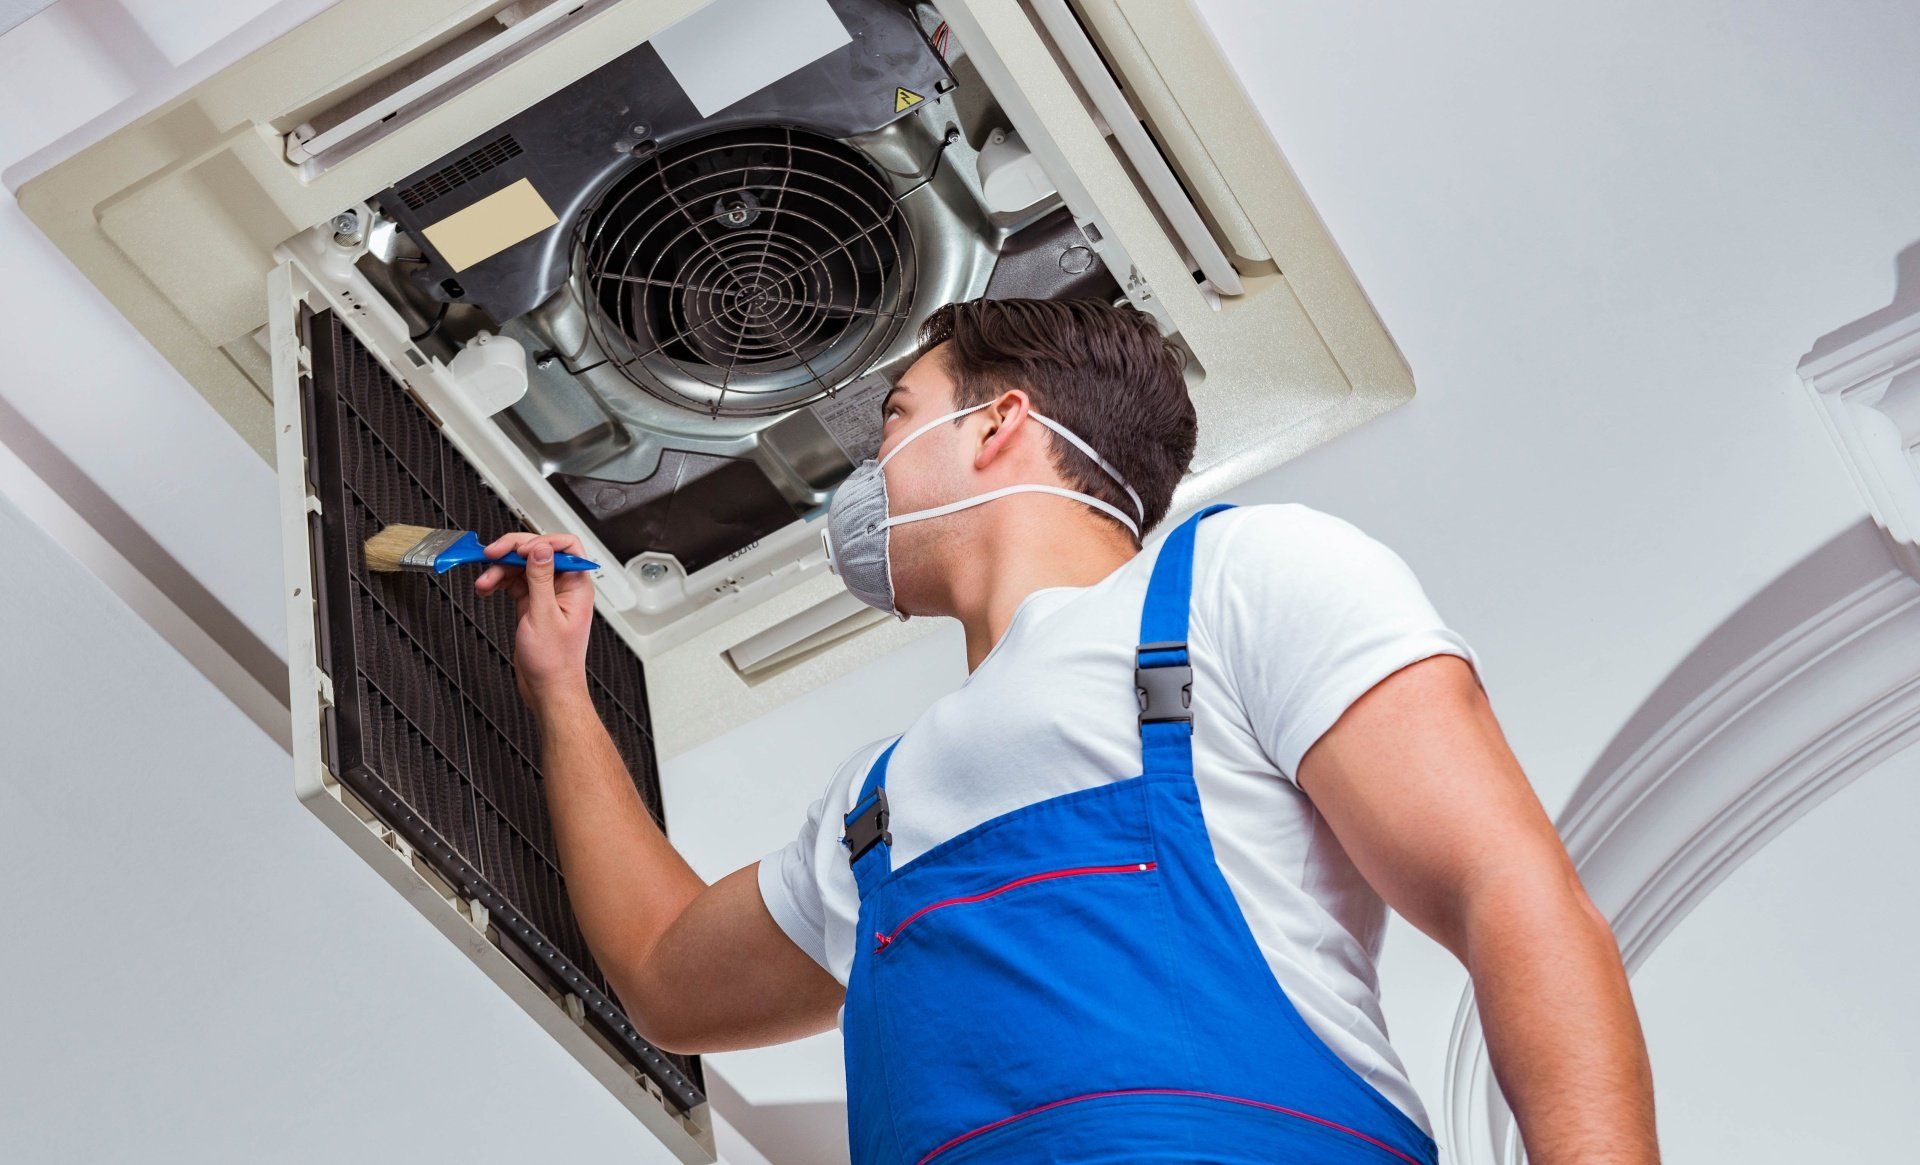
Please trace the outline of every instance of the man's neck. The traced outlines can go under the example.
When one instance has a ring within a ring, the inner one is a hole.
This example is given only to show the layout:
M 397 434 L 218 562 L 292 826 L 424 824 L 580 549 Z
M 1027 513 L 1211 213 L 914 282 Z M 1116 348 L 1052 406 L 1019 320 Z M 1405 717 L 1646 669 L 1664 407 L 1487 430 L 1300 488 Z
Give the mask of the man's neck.
M 996 524 L 979 539 L 968 539 L 973 560 L 957 574 L 953 611 L 964 627 L 969 673 L 976 669 L 1008 629 L 1023 599 L 1038 590 L 1054 587 L 1086 587 L 1100 582 L 1139 552 L 1125 532 L 1110 524 L 1077 516 L 1064 522 L 1056 501 L 1039 499 L 1041 506 L 1020 507 L 1024 512 Z

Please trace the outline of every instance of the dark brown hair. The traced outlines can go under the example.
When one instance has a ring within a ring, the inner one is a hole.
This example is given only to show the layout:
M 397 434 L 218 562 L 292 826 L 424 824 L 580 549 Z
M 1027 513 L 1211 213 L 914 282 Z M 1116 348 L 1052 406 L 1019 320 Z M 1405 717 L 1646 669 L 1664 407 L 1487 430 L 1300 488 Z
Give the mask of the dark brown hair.
M 1025 389 L 1035 410 L 1073 431 L 1117 468 L 1137 492 L 1145 512 L 1143 534 L 1165 517 L 1176 485 L 1191 463 L 1197 441 L 1197 418 L 1184 381 L 1184 351 L 1163 336 L 1151 315 L 1096 299 L 1015 299 L 957 301 L 940 307 L 921 325 L 921 354 L 945 342 L 944 362 L 956 385 L 954 408 L 982 403 L 1010 388 Z M 1090 459 L 1063 439 L 1051 441 L 1053 464 L 1070 487 L 1109 502 L 1130 516 L 1134 509 L 1124 490 Z

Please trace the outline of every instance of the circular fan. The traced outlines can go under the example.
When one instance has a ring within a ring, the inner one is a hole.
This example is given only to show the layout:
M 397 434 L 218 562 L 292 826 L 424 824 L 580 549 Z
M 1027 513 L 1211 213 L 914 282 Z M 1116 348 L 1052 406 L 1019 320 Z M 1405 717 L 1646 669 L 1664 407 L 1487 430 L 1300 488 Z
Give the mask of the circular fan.
M 637 385 L 672 404 L 716 415 L 761 416 L 784 412 L 818 399 L 866 370 L 895 339 L 911 307 L 914 267 L 911 229 L 888 184 L 860 152 L 832 139 L 785 127 L 756 127 L 710 134 L 644 155 L 583 217 L 575 234 L 574 272 L 584 283 L 590 328 L 609 360 Z

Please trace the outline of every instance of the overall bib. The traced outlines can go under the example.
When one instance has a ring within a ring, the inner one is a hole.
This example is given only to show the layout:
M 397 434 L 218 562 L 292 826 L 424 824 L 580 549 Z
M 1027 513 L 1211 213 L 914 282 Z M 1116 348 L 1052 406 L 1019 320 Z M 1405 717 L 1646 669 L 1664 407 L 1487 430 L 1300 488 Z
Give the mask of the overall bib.
M 862 904 L 843 1017 L 852 1159 L 858 1165 L 977 1165 L 982 1162 L 1360 1165 L 1436 1165 L 1436 1144 L 1416 1124 L 1351 1069 L 1307 1027 L 1275 979 L 1215 861 L 1192 774 L 1191 665 L 1186 645 L 1197 523 L 1223 505 L 1200 511 L 1167 536 L 1149 579 L 1136 656 L 1143 774 L 1054 797 L 1004 813 L 943 842 L 894 870 L 884 782 L 896 739 L 875 761 L 843 825 Z

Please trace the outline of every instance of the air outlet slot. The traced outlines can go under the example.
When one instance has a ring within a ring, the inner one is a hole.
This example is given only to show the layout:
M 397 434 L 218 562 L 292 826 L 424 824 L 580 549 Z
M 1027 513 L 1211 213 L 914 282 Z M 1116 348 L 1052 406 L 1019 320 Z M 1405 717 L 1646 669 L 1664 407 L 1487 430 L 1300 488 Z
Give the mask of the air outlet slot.
M 417 211 L 523 153 L 523 149 L 511 134 L 502 134 L 462 157 L 419 180 L 395 191 L 400 201 L 411 210 Z

